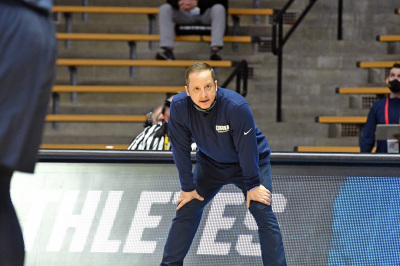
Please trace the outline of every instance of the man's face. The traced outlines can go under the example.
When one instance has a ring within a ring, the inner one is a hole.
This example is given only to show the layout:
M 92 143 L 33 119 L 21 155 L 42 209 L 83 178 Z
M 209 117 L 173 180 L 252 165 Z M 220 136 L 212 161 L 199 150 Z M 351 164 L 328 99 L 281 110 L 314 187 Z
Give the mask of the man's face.
M 191 97 L 192 101 L 202 109 L 208 109 L 214 101 L 216 96 L 217 88 L 217 81 L 212 79 L 211 70 L 204 70 L 190 73 L 188 78 L 189 82 L 188 86 L 185 86 L 186 91 L 188 96 Z
M 386 80 L 386 83 L 388 83 L 396 79 L 400 82 L 400 68 L 392 68 L 389 73 L 389 75 Z
M 153 125 L 159 123 L 157 122 L 161 122 L 163 119 L 162 110 L 163 106 L 160 106 L 156 107 L 153 111 L 152 117 L 152 121 Z
M 167 124 L 168 123 L 170 115 L 170 108 L 168 107 L 165 108 L 164 116 L 164 120 Z

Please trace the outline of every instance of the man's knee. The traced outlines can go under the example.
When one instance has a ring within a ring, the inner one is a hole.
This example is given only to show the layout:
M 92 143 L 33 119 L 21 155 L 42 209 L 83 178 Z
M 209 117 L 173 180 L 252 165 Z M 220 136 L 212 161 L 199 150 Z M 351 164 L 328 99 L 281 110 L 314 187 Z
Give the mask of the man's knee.
M 212 17 L 217 16 L 224 16 L 226 15 L 226 11 L 225 7 L 221 4 L 216 4 L 211 7 L 211 15 Z
M 204 204 L 202 201 L 195 199 L 193 199 L 193 200 L 187 203 L 178 210 L 177 209 L 176 216 L 179 217 L 194 217 L 201 216 L 204 208 Z
M 172 16 L 173 8 L 170 4 L 166 3 L 164 4 L 162 4 L 159 8 L 159 15 L 164 15 L 171 14 Z
M 257 223 L 258 225 L 259 221 L 260 221 L 264 222 L 273 221 L 276 219 L 275 215 L 272 210 L 272 207 L 269 205 L 264 204 L 256 201 L 251 201 L 249 210 L 250 212 L 253 216 Z

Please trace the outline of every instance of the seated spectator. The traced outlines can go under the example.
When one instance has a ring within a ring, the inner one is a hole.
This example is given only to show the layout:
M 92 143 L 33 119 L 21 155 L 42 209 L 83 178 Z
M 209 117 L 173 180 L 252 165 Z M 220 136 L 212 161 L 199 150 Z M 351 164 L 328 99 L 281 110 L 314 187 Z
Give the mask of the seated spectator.
M 361 142 L 361 152 L 371 152 L 374 146 L 375 142 L 375 133 L 377 124 L 400 124 L 400 64 L 394 64 L 389 73 L 388 77 L 386 77 L 386 83 L 391 91 L 388 97 L 381 99 L 374 103 L 369 113 L 364 129 Z M 376 153 L 387 153 L 387 141 L 383 141 L 379 140 L 377 142 L 377 146 Z
M 213 1 L 209 0 L 167 0 L 167 3 L 160 6 L 158 18 L 159 19 L 160 47 L 164 50 L 156 54 L 156 59 L 163 60 L 176 60 L 173 52 L 174 46 L 174 38 L 175 34 L 174 29 L 174 23 L 181 24 L 196 24 L 211 25 L 211 51 L 210 60 L 221 60 L 220 51 L 223 46 L 223 39 L 226 26 L 226 17 L 228 6 L 227 0 L 217 0 Z

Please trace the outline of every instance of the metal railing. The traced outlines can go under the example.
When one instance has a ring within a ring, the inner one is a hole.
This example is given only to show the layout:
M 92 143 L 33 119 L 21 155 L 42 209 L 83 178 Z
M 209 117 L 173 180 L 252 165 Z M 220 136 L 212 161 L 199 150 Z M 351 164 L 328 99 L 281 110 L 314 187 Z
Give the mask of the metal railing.
M 343 20 L 343 0 L 338 0 L 338 17 L 337 34 L 337 40 L 343 40 L 343 32 L 342 28 Z
M 247 95 L 248 79 L 248 64 L 246 60 L 242 60 L 241 62 L 237 63 L 235 69 L 225 81 L 222 85 L 221 87 L 226 88 L 227 88 L 228 84 L 232 81 L 235 76 L 236 78 L 236 88 L 235 90 L 244 97 Z
M 89 162 L 98 163 L 174 163 L 173 156 L 171 151 L 137 151 L 115 150 L 51 150 L 41 149 L 39 152 L 39 162 L 70 162 L 85 163 Z M 313 166 L 318 165 L 339 165 L 343 166 L 348 165 L 374 167 L 390 166 L 399 167 L 400 154 L 356 154 L 334 153 L 315 153 L 271 152 L 271 163 L 285 165 L 309 165 Z M 196 152 L 191 152 L 191 158 L 192 162 L 196 162 Z
M 282 77 L 283 63 L 283 49 L 284 45 L 307 14 L 311 9 L 313 5 L 318 1 L 316 0 L 311 0 L 287 33 L 283 37 L 283 19 L 285 13 L 295 0 L 289 0 L 281 10 L 276 10 L 276 15 L 273 20 L 272 45 L 272 53 L 278 57 L 277 72 L 277 105 L 276 122 L 282 122 Z

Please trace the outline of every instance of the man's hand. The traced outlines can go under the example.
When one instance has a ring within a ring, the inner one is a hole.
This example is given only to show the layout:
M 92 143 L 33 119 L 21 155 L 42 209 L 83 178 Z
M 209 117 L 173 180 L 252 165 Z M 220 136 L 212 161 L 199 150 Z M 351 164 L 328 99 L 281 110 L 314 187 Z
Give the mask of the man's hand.
M 198 6 L 197 0 L 180 0 L 178 3 L 180 10 L 185 11 L 191 10 L 192 9 Z
M 269 190 L 267 189 L 262 185 L 260 185 L 253 190 L 247 191 L 247 208 L 251 207 L 250 206 L 250 200 L 257 201 L 264 204 L 269 205 L 271 204 L 271 194 Z
M 204 198 L 199 195 L 196 190 L 190 191 L 191 192 L 186 192 L 181 190 L 180 193 L 180 195 L 177 201 L 178 207 L 177 205 L 177 210 L 178 210 L 187 203 L 194 199 L 197 199 L 201 201 L 204 201 Z

